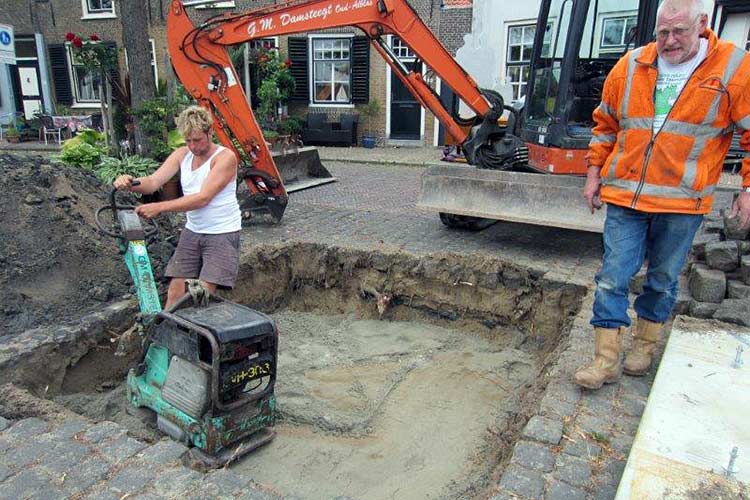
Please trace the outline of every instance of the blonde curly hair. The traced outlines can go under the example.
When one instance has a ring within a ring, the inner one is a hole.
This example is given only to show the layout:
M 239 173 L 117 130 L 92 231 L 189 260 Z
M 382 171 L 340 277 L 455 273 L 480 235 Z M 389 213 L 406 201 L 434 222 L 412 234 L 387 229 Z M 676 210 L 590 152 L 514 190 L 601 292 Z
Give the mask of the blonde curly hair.
M 175 120 L 177 127 L 182 136 L 186 137 L 193 132 L 197 131 L 205 133 L 210 133 L 213 123 L 213 119 L 207 110 L 197 105 L 193 105 L 182 111 Z

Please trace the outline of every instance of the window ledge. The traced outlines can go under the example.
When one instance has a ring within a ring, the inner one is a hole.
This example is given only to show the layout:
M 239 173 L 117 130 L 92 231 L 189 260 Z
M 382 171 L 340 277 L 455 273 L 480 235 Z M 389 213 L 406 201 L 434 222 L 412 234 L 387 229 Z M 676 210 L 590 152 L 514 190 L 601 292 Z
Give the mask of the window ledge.
M 70 106 L 71 109 L 100 109 L 102 105 L 98 102 L 92 102 L 90 103 L 76 103 Z
M 309 103 L 309 107 L 312 108 L 355 108 L 355 104 L 339 104 L 333 103 L 329 104 L 319 103 Z
M 100 13 L 102 14 L 96 13 L 94 14 L 90 13 L 82 15 L 81 20 L 91 20 L 112 19 L 116 19 L 117 15 L 114 13 Z

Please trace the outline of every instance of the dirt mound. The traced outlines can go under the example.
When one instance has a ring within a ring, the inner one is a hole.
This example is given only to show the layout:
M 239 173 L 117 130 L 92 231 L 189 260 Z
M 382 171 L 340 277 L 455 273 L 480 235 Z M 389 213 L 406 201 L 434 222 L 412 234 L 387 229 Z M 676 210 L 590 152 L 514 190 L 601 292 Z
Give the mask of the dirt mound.
M 109 190 L 91 173 L 53 163 L 49 157 L 36 154 L 0 154 L 0 176 L 3 180 L 3 195 L 0 200 L 0 281 L 5 284 L 0 290 L 0 335 L 13 335 L 30 328 L 74 320 L 112 300 L 131 292 L 131 281 L 114 239 L 100 234 L 95 225 L 95 209 L 107 204 Z M 148 245 L 157 278 L 161 277 L 163 267 L 173 251 L 172 238 L 161 239 L 157 237 Z M 166 236 L 172 234 L 173 222 L 168 220 Z

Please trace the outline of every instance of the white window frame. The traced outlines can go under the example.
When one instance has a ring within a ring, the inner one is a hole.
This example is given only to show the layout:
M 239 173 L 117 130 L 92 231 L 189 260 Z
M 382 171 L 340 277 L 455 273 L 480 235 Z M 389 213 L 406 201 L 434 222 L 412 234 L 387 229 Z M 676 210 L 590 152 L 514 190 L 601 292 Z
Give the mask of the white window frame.
M 155 42 L 153 38 L 149 38 L 150 50 L 151 59 L 151 63 L 153 70 L 155 88 L 158 88 L 158 67 L 156 61 L 156 55 Z M 128 57 L 127 48 L 124 48 L 125 69 L 129 70 L 129 61 Z
M 279 36 L 274 36 L 268 37 L 259 38 L 251 40 L 246 43 L 246 49 L 250 50 L 262 48 L 266 47 L 254 47 L 253 45 L 257 44 L 261 44 L 268 41 L 272 42 L 271 48 L 270 46 L 267 50 L 279 49 Z
M 109 19 L 117 17 L 115 9 L 115 0 L 112 0 L 112 6 L 111 11 L 91 11 L 89 8 L 89 0 L 81 0 L 82 6 L 82 12 L 83 14 L 81 18 L 83 20 L 98 19 Z
M 506 84 L 510 86 L 512 99 L 514 101 L 518 100 L 522 95 L 521 90 L 528 85 L 528 76 L 525 80 L 523 76 L 524 66 L 529 72 L 530 64 L 530 59 L 523 59 L 524 47 L 528 46 L 533 52 L 533 40 L 528 44 L 523 42 L 526 30 L 531 29 L 535 31 L 536 23 L 524 23 L 522 24 L 512 24 L 507 26 L 507 42 L 505 62 L 505 74 Z M 521 44 L 511 44 L 511 31 L 521 28 Z M 520 46 L 520 54 L 521 58 L 517 60 L 511 60 L 511 47 Z M 510 68 L 519 68 L 519 72 L 520 78 L 516 81 L 510 79 Z
M 31 41 L 36 43 L 34 37 L 15 37 L 15 41 L 16 43 L 21 42 L 27 42 Z M 16 59 L 20 61 L 34 61 L 38 60 L 38 56 L 37 55 L 28 57 L 21 57 L 17 55 Z M 36 50 L 36 46 L 35 44 L 35 48 Z
M 748 34 L 746 35 L 745 50 L 746 51 L 750 51 L 750 27 L 748 30 Z
M 153 68 L 153 71 L 155 88 L 158 88 L 159 83 L 158 72 L 158 66 L 156 62 L 156 51 L 155 42 L 153 38 L 149 38 L 149 42 L 151 47 L 151 64 Z
M 628 30 L 628 21 L 632 19 L 633 25 L 637 24 L 637 14 L 635 15 L 621 15 L 602 18 L 599 48 L 603 52 L 615 50 L 620 50 L 624 48 Z M 605 44 L 604 39 L 606 31 L 606 26 L 608 22 L 614 22 L 617 21 L 622 21 L 623 25 L 620 43 L 618 44 Z
M 80 100 L 78 93 L 78 87 L 75 70 L 74 57 L 71 44 L 69 43 L 65 43 L 66 49 L 69 73 L 69 80 L 72 88 L 72 92 L 74 101 L 71 107 L 76 108 L 86 108 L 99 107 L 101 104 L 101 94 L 97 100 Z
M 314 98 L 315 97 L 314 84 L 314 46 L 313 41 L 326 38 L 343 39 L 350 39 L 350 75 L 352 70 L 353 53 L 351 45 L 351 41 L 354 37 L 354 34 L 340 33 L 335 34 L 317 34 L 308 36 L 308 75 L 309 107 L 320 108 L 355 108 L 354 102 L 347 103 L 333 102 L 316 102 Z M 350 95 L 350 100 L 353 100 L 353 95 Z M 349 89 L 352 89 L 351 84 Z
M 523 47 L 528 45 L 533 50 L 533 41 L 529 44 L 523 43 L 523 37 L 525 29 L 536 29 L 536 22 L 533 20 L 528 20 L 514 20 L 506 25 L 506 36 L 505 40 L 506 46 L 505 57 L 502 70 L 504 75 L 504 84 L 511 88 L 511 95 L 513 102 L 521 98 L 525 93 L 521 94 L 520 89 L 524 86 L 528 86 L 528 78 L 523 80 L 523 67 L 527 67 L 530 72 L 530 60 L 521 59 L 517 61 L 510 61 L 511 37 L 511 30 L 515 28 L 523 28 L 521 35 L 521 57 L 523 57 Z M 543 47 L 542 57 L 549 57 L 552 50 L 552 35 L 554 34 L 555 20 L 549 19 L 546 37 L 549 37 L 544 41 L 546 49 Z M 509 79 L 508 72 L 510 67 L 521 67 L 521 79 L 518 81 L 513 81 Z M 519 44 L 511 44 L 514 46 L 519 46 Z
M 236 6 L 234 0 L 227 0 L 225 1 L 217 1 L 212 3 L 195 6 L 196 9 L 220 9 L 235 8 Z

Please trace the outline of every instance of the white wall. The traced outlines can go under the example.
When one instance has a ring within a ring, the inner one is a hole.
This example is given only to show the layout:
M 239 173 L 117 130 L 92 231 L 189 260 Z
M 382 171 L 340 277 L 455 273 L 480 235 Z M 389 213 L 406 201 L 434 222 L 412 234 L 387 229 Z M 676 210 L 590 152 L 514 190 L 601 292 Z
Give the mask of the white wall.
M 516 1 L 504 0 L 473 0 L 472 32 L 464 36 L 464 44 L 457 52 L 456 59 L 477 82 L 480 87 L 493 89 L 501 93 L 508 103 L 511 99 L 511 90 L 505 79 L 505 64 L 508 27 L 512 25 L 536 23 L 540 3 L 539 0 Z M 750 22 L 750 15 L 741 14 L 730 17 L 727 22 L 722 37 L 744 48 L 745 39 Z M 600 0 L 599 11 L 615 13 L 621 10 L 624 3 L 632 4 L 632 1 L 612 0 Z M 714 1 L 704 0 L 710 21 L 714 8 Z
M 472 32 L 464 36 L 464 46 L 459 49 L 456 56 L 457 60 L 477 82 L 480 87 L 493 89 L 501 93 L 506 101 L 510 101 L 510 89 L 505 83 L 504 73 L 505 45 L 509 21 L 527 21 L 522 24 L 535 22 L 538 14 L 539 3 L 535 0 L 521 2 L 515 1 L 491 0 L 474 0 L 473 7 Z

